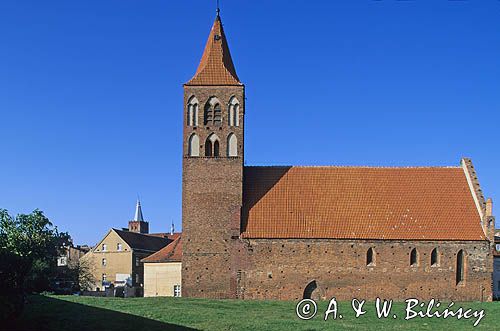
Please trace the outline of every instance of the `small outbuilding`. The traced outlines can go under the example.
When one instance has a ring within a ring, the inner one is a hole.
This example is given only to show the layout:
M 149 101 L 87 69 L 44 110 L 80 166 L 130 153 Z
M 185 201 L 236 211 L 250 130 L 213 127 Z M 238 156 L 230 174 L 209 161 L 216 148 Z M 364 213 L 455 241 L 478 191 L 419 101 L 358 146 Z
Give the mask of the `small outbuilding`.
M 144 297 L 161 296 L 166 296 L 181 297 L 181 272 L 182 250 L 182 243 L 181 238 L 179 235 L 173 242 L 157 252 L 141 260 L 143 261 L 144 267 Z

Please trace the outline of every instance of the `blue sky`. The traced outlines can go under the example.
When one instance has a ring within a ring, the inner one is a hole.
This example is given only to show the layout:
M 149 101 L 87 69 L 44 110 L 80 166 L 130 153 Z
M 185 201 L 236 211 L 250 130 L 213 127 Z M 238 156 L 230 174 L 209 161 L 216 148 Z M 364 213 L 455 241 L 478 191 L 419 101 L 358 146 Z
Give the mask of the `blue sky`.
M 500 1 L 221 1 L 221 14 L 238 75 L 246 86 L 246 164 L 412 166 L 434 166 L 457 165 L 462 156 L 472 157 L 485 194 L 500 203 L 500 42 Z M 181 224 L 182 86 L 194 73 L 215 15 L 214 1 L 189 0 L 177 1 L 151 0 L 19 1 L 0 1 L 0 207 L 16 213 L 42 209 L 61 230 L 69 231 L 76 243 L 93 245 L 112 227 L 124 227 L 133 216 L 136 197 L 141 196 L 143 211 L 152 231 L 168 231 L 171 220 L 179 230 Z

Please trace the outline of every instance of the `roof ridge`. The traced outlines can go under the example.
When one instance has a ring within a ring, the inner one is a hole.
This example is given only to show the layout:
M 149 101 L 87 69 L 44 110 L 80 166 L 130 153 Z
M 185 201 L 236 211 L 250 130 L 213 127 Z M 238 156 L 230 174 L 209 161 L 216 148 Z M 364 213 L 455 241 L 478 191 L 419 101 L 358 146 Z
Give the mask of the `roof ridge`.
M 251 165 L 249 166 L 245 166 L 245 168 L 287 168 L 285 167 L 292 168 L 352 168 L 375 169 L 457 169 L 462 168 L 459 166 L 366 166 L 360 165 L 362 166 L 354 165 L 309 165 L 311 166 L 305 165 L 268 165 L 270 166 L 262 165 Z
M 132 234 L 136 235 L 145 236 L 153 238 L 170 239 L 166 237 L 155 236 L 154 234 L 149 234 L 136 232 L 128 230 L 123 230 L 115 228 L 111 228 L 114 230 L 123 233 Z

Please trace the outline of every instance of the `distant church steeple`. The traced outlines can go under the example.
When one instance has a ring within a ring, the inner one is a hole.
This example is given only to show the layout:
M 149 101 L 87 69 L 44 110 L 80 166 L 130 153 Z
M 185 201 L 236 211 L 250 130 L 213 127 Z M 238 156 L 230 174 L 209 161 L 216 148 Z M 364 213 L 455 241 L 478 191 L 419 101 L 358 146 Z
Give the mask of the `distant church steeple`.
M 137 199 L 135 213 L 134 219 L 131 221 L 129 221 L 128 227 L 129 231 L 134 232 L 142 233 L 146 234 L 149 233 L 149 224 L 146 220 L 145 222 L 144 219 L 141 206 L 140 201 L 141 200 Z
M 136 208 L 135 214 L 134 221 L 144 221 L 140 201 L 141 200 L 137 199 Z

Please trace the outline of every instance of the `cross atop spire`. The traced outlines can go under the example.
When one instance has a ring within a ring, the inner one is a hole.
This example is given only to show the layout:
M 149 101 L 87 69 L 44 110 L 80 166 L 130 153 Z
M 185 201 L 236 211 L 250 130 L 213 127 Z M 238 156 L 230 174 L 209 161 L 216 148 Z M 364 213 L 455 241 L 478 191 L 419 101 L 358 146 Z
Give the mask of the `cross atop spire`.
M 136 208 L 135 212 L 134 221 L 142 222 L 144 221 L 140 201 L 141 200 L 137 199 Z
M 221 16 L 220 15 L 220 13 L 219 0 L 216 0 L 216 5 L 217 5 L 216 9 L 217 17 Z
M 219 14 L 219 8 L 217 4 L 217 14 L 208 38 L 203 54 L 196 72 L 192 79 L 188 81 L 185 85 L 200 85 L 205 86 L 209 85 L 218 86 L 236 85 L 241 86 L 242 84 L 239 80 L 231 57 L 227 41 Z

